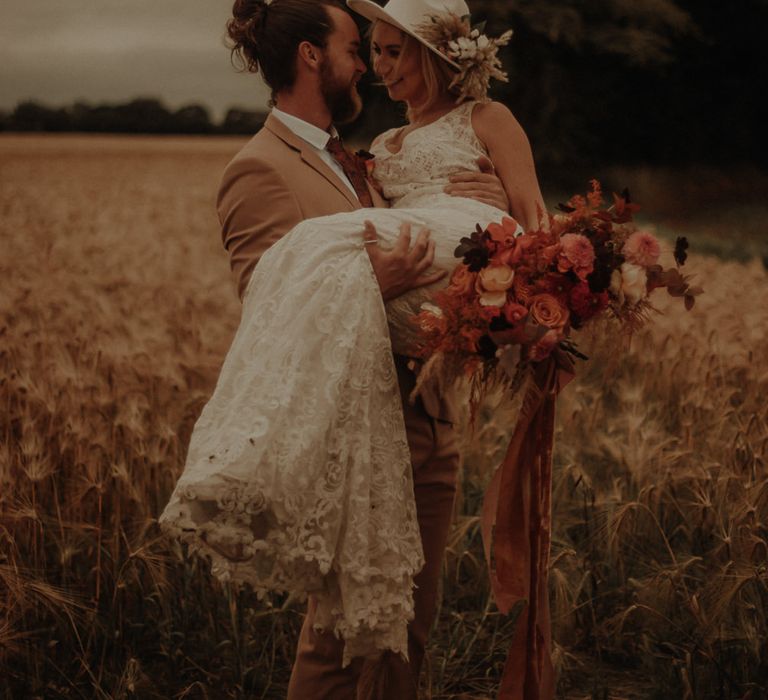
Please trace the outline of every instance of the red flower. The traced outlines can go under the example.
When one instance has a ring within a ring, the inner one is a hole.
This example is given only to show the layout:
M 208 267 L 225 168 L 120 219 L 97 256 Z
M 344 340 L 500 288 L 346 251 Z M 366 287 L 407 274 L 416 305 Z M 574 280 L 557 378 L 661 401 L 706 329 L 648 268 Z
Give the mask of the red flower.
M 570 307 L 582 322 L 588 320 L 607 308 L 609 301 L 608 292 L 594 293 L 590 291 L 588 283 L 582 282 L 571 289 L 569 297 Z
M 506 319 L 511 325 L 515 325 L 525 319 L 528 315 L 528 309 L 523 305 L 513 302 L 508 302 L 503 308 L 503 312 Z
M 539 280 L 536 284 L 536 288 L 537 292 L 550 294 L 563 302 L 567 301 L 569 293 L 573 287 L 573 283 L 564 274 L 558 273 L 551 273 Z
M 545 246 L 541 251 L 541 256 L 542 264 L 547 267 L 551 266 L 561 252 L 562 248 L 560 243 Z
M 503 244 L 514 239 L 519 226 L 518 222 L 514 219 L 510 217 L 503 217 L 501 224 L 493 223 L 488 225 L 487 230 L 494 241 Z

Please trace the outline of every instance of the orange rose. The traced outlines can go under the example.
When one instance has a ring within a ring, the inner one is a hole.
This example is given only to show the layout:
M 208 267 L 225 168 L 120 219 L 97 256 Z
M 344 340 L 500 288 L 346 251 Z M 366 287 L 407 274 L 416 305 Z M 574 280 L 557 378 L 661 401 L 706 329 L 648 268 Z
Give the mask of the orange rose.
M 569 311 L 553 296 L 549 294 L 539 294 L 531 297 L 530 313 L 533 319 L 538 323 L 551 329 L 561 329 L 566 325 L 569 319 Z
M 468 294 L 475 286 L 477 273 L 470 271 L 466 265 L 462 264 L 456 267 L 452 275 L 450 285 L 451 291 L 461 295 Z
M 492 306 L 501 307 L 507 302 L 507 290 L 511 288 L 514 280 L 514 270 L 510 267 L 506 265 L 493 265 L 483 268 L 479 273 L 476 282 L 476 290 L 480 295 L 480 304 L 484 306 Z

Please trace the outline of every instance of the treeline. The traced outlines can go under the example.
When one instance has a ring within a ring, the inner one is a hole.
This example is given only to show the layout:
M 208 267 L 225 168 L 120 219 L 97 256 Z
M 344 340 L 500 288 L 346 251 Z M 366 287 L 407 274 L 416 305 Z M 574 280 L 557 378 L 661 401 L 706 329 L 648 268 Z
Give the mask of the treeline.
M 516 32 L 511 45 L 501 51 L 510 82 L 495 85 L 493 96 L 509 106 L 529 135 L 538 164 L 549 172 L 571 172 L 575 166 L 594 173 L 596 166 L 614 163 L 754 165 L 768 169 L 768 140 L 764 136 L 768 115 L 764 96 L 768 46 L 763 36 L 768 22 L 767 0 L 734 0 L 726 5 L 698 0 L 598 0 L 588 4 L 567 0 L 470 0 L 474 19 L 487 21 L 487 32 L 495 37 L 511 26 Z M 14 130 L 186 134 L 251 134 L 259 128 L 265 115 L 234 109 L 219 124 L 213 123 L 206 108 L 194 104 L 171 112 L 157 100 L 140 99 L 121 105 L 80 105 L 56 110 L 34 103 L 24 103 L 0 119 L 0 129 Z M 404 108 L 391 104 L 370 73 L 359 85 L 366 107 L 360 120 L 342 130 L 361 144 L 386 129 L 403 122 Z
M 158 99 L 136 99 L 122 104 L 102 104 L 96 105 L 80 102 L 68 107 L 56 108 L 32 101 L 21 102 L 11 113 L 0 113 L 0 130 L 26 132 L 85 132 L 143 134 L 226 134 L 249 135 L 260 129 L 266 114 L 236 108 L 230 109 L 219 123 L 214 122 L 207 107 L 195 104 L 188 105 L 176 110 L 170 110 Z

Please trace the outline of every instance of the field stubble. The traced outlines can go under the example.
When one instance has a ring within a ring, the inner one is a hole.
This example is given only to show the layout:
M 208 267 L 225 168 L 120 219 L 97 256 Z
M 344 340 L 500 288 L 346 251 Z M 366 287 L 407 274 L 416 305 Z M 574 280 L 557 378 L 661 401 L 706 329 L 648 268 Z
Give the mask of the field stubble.
M 203 565 L 179 562 L 180 551 L 161 538 L 155 521 L 180 472 L 191 427 L 210 393 L 240 314 L 218 233 L 213 200 L 220 171 L 242 142 L 232 139 L 1 138 L 0 143 L 0 204 L 2 240 L 0 304 L 0 665 L 0 698 L 283 698 L 301 615 L 297 607 L 257 602 L 249 591 L 233 591 L 211 580 Z M 767 308 L 768 277 L 760 262 L 730 262 L 694 255 L 690 264 L 707 290 L 691 314 L 662 298 L 653 324 L 629 341 L 582 337 L 581 346 L 592 357 L 560 399 L 556 443 L 551 594 L 561 697 L 628 698 L 765 698 L 768 685 L 768 524 Z M 428 657 L 425 698 L 492 697 L 513 625 L 497 613 L 489 598 L 476 519 L 484 485 L 501 454 L 515 417 L 489 400 L 474 433 L 466 432 L 462 487 L 446 563 L 440 614 Z

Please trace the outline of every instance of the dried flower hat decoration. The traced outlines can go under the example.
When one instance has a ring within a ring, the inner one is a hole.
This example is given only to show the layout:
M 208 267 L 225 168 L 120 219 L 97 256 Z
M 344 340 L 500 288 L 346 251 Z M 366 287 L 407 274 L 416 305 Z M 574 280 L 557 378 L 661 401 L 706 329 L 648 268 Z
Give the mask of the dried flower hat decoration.
M 491 78 L 508 83 L 508 75 L 502 69 L 502 65 L 498 55 L 499 48 L 508 44 L 513 34 L 513 30 L 509 30 L 497 38 L 490 38 L 483 32 L 485 23 L 473 28 L 468 15 L 461 17 L 451 13 L 435 14 L 416 28 L 417 33 L 459 68 L 450 88 L 459 87 L 459 102 L 469 99 L 478 100 L 486 100 Z
M 347 6 L 372 22 L 382 21 L 392 25 L 416 39 L 453 67 L 457 72 L 450 86 L 457 89 L 459 103 L 468 100 L 486 100 L 491 78 L 507 83 L 508 77 L 501 69 L 501 63 L 497 55 L 499 47 L 508 44 L 513 32 L 508 30 L 500 38 L 492 39 L 484 34 L 484 24 L 473 28 L 470 22 L 470 10 L 465 0 L 390 0 L 382 7 L 372 0 L 347 0 Z

